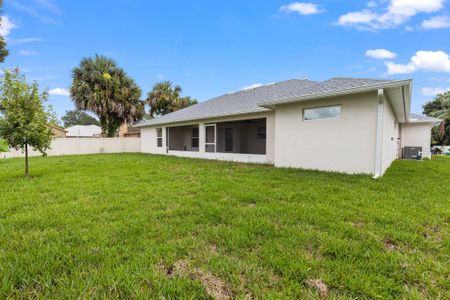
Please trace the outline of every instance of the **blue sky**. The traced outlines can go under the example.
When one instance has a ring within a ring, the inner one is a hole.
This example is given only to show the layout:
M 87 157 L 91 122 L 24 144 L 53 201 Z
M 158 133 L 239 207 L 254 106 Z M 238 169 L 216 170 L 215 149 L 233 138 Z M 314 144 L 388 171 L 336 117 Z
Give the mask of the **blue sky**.
M 201 101 L 245 87 L 296 78 L 308 78 L 312 80 L 324 80 L 334 76 L 352 77 L 414 79 L 413 112 L 421 112 L 421 105 L 436 93 L 450 89 L 450 5 L 444 0 L 376 0 L 346 1 L 342 0 L 286 1 L 206 1 L 82 0 L 8 0 L 4 3 L 1 33 L 7 37 L 10 54 L 2 67 L 20 67 L 29 80 L 37 80 L 42 88 L 48 88 L 51 92 L 49 103 L 53 105 L 59 117 L 74 106 L 66 94 L 71 82 L 71 71 L 83 57 L 103 54 L 111 57 L 138 83 L 143 92 L 143 99 L 155 82 L 169 80 L 182 86 L 184 93 Z

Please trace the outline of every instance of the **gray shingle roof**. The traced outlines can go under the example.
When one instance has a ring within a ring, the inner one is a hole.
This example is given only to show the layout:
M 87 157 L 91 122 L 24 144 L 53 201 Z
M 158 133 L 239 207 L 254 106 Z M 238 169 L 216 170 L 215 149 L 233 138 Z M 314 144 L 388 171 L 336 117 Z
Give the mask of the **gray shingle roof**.
M 391 80 L 361 79 L 357 78 L 333 78 L 322 82 L 307 80 L 301 80 L 295 79 L 267 85 L 247 90 L 226 94 L 184 109 L 150 120 L 139 123 L 135 125 L 139 127 L 144 126 L 172 123 L 209 118 L 267 111 L 268 109 L 261 106 L 265 104 L 280 99 L 289 99 L 293 98 L 345 90 L 367 86 L 392 82 Z

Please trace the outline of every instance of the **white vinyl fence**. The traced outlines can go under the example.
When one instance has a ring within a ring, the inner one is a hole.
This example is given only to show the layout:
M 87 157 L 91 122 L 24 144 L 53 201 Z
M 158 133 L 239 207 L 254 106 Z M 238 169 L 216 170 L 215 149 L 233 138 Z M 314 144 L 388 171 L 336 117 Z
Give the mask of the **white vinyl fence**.
M 52 141 L 51 149 L 47 150 L 47 154 L 50 156 L 67 155 L 93 154 L 104 153 L 116 153 L 137 152 L 141 152 L 141 138 L 57 138 Z M 18 151 L 11 148 L 10 152 L 0 152 L 0 158 L 22 157 L 25 155 L 20 150 Z M 41 152 L 29 151 L 29 156 L 42 156 Z

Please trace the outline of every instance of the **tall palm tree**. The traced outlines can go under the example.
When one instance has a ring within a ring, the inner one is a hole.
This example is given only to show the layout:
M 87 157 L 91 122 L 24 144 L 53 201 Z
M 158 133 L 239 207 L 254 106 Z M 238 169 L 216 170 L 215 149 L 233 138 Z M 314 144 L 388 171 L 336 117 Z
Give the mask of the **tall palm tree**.
M 70 89 L 70 93 L 77 109 L 91 111 L 96 114 L 99 118 L 103 133 L 110 137 L 115 136 L 118 128 L 125 122 L 134 122 L 141 119 L 144 113 L 144 102 L 140 100 L 141 91 L 134 81 L 125 73 L 123 69 L 119 68 L 113 60 L 101 55 L 95 55 L 95 58 L 85 58 L 81 60 L 80 65 L 72 70 L 72 77 L 73 81 Z
M 150 108 L 150 113 L 151 117 L 155 117 L 160 115 L 164 115 L 178 110 L 192 105 L 197 104 L 197 100 L 193 99 L 189 96 L 185 97 L 181 97 L 182 88 L 178 85 L 173 86 L 172 82 L 168 81 L 164 81 L 155 84 L 150 92 L 148 93 L 146 101 Z

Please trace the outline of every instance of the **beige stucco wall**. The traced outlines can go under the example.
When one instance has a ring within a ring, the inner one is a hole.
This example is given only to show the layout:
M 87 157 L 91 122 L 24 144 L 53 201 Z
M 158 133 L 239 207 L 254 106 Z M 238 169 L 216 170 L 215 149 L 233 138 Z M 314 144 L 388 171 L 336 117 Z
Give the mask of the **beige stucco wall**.
M 350 173 L 365 173 L 374 174 L 377 109 L 377 97 L 376 92 L 318 100 L 278 106 L 275 112 L 275 166 L 282 167 L 293 167 Z M 337 119 L 327 119 L 308 121 L 303 120 L 303 109 L 329 105 L 341 105 L 341 117 Z
M 398 152 L 399 144 L 398 146 L 399 130 L 399 125 L 389 100 L 386 96 L 384 100 L 383 115 L 382 140 L 381 172 L 382 174 L 388 169 L 392 162 L 398 158 Z
M 432 123 L 409 123 L 407 124 L 401 124 L 401 147 L 409 146 L 414 147 L 422 147 L 423 152 L 422 157 L 425 158 L 431 158 L 430 146 L 431 142 L 431 129 L 433 125 Z
M 166 153 L 166 131 L 164 127 L 162 131 L 163 138 L 163 142 L 162 147 L 157 147 L 157 136 L 156 127 L 145 127 L 141 128 L 141 152 L 145 153 L 162 154 Z

